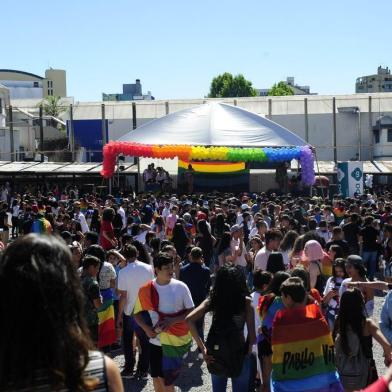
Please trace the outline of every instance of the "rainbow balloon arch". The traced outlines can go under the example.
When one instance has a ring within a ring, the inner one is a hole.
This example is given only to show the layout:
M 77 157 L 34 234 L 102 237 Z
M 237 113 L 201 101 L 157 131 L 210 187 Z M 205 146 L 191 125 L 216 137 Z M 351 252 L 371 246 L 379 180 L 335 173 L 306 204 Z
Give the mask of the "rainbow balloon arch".
M 264 162 L 277 163 L 290 161 L 294 159 L 298 160 L 301 166 L 301 180 L 305 185 L 310 186 L 315 183 L 314 161 L 315 157 L 311 146 L 285 147 L 260 147 L 254 148 L 206 146 L 176 145 L 149 145 L 130 142 L 112 141 L 103 146 L 103 167 L 101 171 L 101 175 L 106 178 L 112 177 L 115 171 L 117 156 L 122 155 L 146 158 L 167 159 L 171 159 L 178 158 L 185 161 L 196 160 L 228 161 L 229 162 Z

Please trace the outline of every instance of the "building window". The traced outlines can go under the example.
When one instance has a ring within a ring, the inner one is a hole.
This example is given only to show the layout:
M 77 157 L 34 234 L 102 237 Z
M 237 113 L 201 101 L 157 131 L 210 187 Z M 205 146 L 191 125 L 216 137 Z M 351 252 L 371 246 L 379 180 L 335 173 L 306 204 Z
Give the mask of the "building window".
M 392 129 L 388 129 L 387 138 L 387 142 L 392 142 Z
M 34 88 L 38 88 L 39 87 L 39 83 L 37 82 L 33 82 L 33 86 Z
M 374 143 L 376 144 L 380 143 L 380 130 L 375 130 L 374 133 Z
M 374 85 L 370 84 L 369 83 L 368 88 L 373 88 L 373 86 Z

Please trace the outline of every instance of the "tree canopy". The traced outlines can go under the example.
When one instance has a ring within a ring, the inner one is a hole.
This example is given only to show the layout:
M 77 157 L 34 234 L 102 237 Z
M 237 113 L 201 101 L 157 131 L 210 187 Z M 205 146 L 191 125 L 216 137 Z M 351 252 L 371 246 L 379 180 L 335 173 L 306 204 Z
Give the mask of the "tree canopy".
M 230 73 L 226 72 L 213 78 L 211 83 L 210 90 L 208 97 L 211 98 L 238 97 L 244 97 L 255 96 L 257 95 L 256 91 L 252 86 L 252 82 L 246 80 L 244 76 L 241 74 L 234 76 Z
M 49 116 L 58 117 L 67 109 L 64 105 L 62 101 L 61 97 L 55 96 L 48 96 L 42 100 L 37 106 L 38 106 L 42 105 L 44 114 Z
M 276 84 L 276 83 L 272 86 L 268 93 L 268 96 L 283 96 L 294 95 L 294 90 L 283 81 L 280 81 L 280 82 Z

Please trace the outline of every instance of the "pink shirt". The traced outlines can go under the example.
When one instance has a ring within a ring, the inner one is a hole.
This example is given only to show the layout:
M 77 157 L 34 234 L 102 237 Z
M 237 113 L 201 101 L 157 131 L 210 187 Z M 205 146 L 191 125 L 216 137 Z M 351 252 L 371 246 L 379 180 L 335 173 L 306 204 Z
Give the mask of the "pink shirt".
M 173 229 L 175 225 L 178 218 L 178 216 L 176 215 L 171 214 L 166 218 L 166 222 L 167 228 L 172 229 Z

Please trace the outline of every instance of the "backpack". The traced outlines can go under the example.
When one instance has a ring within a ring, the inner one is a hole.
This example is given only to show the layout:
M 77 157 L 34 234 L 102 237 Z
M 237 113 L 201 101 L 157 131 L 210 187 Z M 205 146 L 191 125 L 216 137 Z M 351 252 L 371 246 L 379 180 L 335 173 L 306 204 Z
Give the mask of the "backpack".
M 239 328 L 237 324 L 232 320 L 222 320 L 218 323 L 214 317 L 212 323 L 206 342 L 207 354 L 213 357 L 214 361 L 207 365 L 208 371 L 212 374 L 223 377 L 231 378 L 238 377 L 241 373 L 246 353 L 246 345 L 243 333 L 243 328 Z
M 364 354 L 359 337 L 349 328 L 347 332 L 348 345 L 351 351 L 351 355 L 346 355 L 341 346 L 341 338 L 339 334 L 338 335 L 335 342 L 335 362 L 342 384 L 346 390 L 359 390 L 367 386 L 370 361 Z

